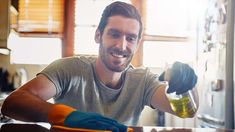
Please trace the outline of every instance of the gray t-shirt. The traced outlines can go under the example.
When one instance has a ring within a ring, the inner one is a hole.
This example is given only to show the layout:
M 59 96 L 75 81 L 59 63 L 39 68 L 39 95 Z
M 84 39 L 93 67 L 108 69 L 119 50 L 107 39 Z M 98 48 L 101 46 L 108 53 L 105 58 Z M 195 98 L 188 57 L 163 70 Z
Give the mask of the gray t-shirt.
M 55 61 L 51 64 L 46 67 L 43 71 L 39 73 L 44 75 L 55 84 L 56 90 L 55 103 L 62 103 L 68 105 L 77 109 L 81 111 L 88 112 L 96 112 L 108 117 L 118 120 L 118 121 L 127 125 L 137 125 L 138 120 L 141 113 L 145 105 L 151 106 L 150 102 L 154 91 L 162 84 L 158 80 L 158 75 L 151 73 L 149 69 L 134 69 L 131 67 L 127 68 L 122 77 L 123 83 L 120 89 L 113 89 L 109 88 L 102 83 L 98 78 L 94 69 L 95 59 L 94 57 L 73 57 L 63 58 Z

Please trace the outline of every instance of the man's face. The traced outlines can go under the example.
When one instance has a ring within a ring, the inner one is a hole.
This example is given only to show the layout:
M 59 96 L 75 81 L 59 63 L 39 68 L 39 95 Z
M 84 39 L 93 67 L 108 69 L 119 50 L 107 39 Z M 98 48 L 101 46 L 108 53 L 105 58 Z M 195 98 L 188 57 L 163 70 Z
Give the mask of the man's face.
M 96 32 L 96 42 L 99 42 L 100 44 L 99 52 L 99 56 L 103 64 L 110 70 L 114 72 L 122 72 L 130 63 L 135 51 L 137 47 L 138 39 L 138 35 L 140 27 L 139 23 L 137 20 L 120 16 L 113 16 L 108 19 L 108 22 L 104 30 L 103 34 L 100 34 L 100 32 Z

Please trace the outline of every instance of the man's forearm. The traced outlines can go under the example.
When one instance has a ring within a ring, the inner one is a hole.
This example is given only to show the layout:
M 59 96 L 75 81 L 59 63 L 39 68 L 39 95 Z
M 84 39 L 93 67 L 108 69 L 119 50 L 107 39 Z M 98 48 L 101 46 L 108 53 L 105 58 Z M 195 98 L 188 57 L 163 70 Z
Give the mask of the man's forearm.
M 28 91 L 22 90 L 18 90 L 20 91 L 16 91 L 9 95 L 4 102 L 2 108 L 2 114 L 17 120 L 25 121 L 40 122 L 47 122 L 47 116 L 48 112 L 52 106 L 53 105 L 43 100 L 32 94 L 31 95 Z

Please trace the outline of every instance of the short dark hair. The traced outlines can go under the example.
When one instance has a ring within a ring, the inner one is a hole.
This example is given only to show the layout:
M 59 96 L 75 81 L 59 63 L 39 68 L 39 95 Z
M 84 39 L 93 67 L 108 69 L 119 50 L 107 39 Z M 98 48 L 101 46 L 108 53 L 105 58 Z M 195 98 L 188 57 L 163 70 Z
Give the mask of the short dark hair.
M 141 38 L 142 28 L 142 24 L 141 17 L 138 11 L 133 5 L 123 2 L 118 1 L 116 1 L 118 2 L 114 2 L 107 6 L 104 10 L 98 26 L 98 30 L 103 34 L 104 29 L 107 24 L 108 18 L 112 16 L 119 15 L 124 16 L 130 18 L 136 19 L 139 23 L 140 25 L 140 29 L 138 34 L 139 38 Z

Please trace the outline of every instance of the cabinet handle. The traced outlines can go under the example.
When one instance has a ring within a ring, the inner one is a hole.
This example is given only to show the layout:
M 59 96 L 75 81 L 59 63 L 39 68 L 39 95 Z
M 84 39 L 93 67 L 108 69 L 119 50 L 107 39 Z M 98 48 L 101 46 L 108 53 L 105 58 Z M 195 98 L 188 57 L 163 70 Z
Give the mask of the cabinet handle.
M 203 115 L 199 114 L 197 117 L 198 119 L 210 124 L 213 124 L 222 126 L 226 123 L 224 121 L 213 117 L 209 115 Z

